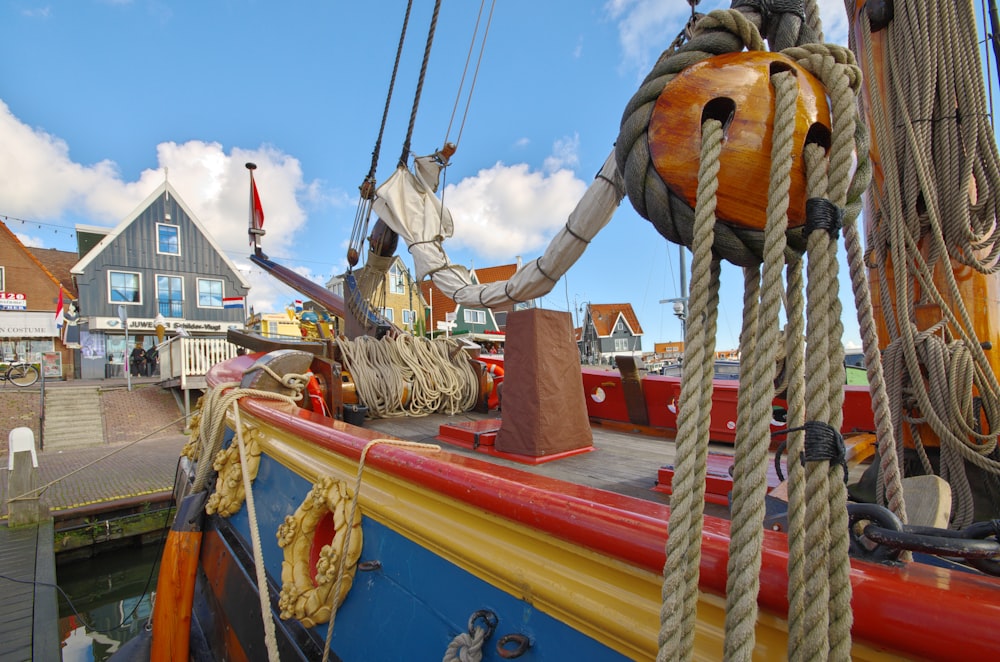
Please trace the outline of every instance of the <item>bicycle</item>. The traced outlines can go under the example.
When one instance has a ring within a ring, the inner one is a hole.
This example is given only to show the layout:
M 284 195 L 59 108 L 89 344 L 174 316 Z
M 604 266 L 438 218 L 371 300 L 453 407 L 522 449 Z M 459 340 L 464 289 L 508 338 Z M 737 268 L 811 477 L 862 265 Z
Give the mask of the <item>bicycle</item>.
M 0 374 L 0 381 L 13 383 L 16 387 L 27 387 L 36 383 L 39 377 L 39 371 L 33 364 L 22 362 L 16 362 L 10 364 L 6 370 Z

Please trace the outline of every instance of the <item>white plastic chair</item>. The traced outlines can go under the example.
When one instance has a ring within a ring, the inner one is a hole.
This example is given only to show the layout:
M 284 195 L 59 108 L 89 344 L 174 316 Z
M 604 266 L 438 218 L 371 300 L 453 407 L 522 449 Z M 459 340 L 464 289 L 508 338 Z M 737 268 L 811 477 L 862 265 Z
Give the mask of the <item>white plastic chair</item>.
M 31 455 L 33 465 L 36 469 L 38 465 L 33 432 L 29 427 L 19 427 L 10 431 L 8 438 L 9 450 L 9 471 L 13 471 L 14 463 L 15 453 L 23 451 L 29 451 Z

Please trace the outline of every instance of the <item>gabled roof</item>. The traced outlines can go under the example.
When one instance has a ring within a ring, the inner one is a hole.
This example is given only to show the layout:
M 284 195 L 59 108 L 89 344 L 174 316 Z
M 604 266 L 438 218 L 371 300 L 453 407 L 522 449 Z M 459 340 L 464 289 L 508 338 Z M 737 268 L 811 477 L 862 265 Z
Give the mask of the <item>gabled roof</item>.
M 65 280 L 61 280 L 59 275 L 57 275 L 17 238 L 17 236 L 2 222 L 0 222 L 0 227 L 3 233 L 17 246 L 38 266 L 40 270 L 58 286 L 62 287 L 63 290 L 74 298 L 77 296 L 76 289 L 73 283 L 73 279 L 66 274 Z M 75 253 L 69 253 L 69 255 L 75 259 Z M 60 253 L 65 253 L 62 251 L 56 251 Z
M 44 266 L 74 299 L 78 296 L 77 289 L 71 271 L 79 258 L 75 251 L 63 251 L 54 249 L 28 248 L 29 252 Z
M 122 221 L 116 226 L 87 253 L 72 269 L 72 274 L 83 274 L 86 267 L 156 200 L 165 193 L 172 197 L 209 244 L 220 256 L 225 264 L 230 268 L 243 286 L 249 289 L 250 284 L 219 246 L 212 236 L 198 220 L 194 213 L 187 205 L 168 181 L 164 181 Z
M 618 303 L 616 304 L 590 304 L 589 307 L 592 323 L 598 336 L 603 337 L 610 337 L 618 320 L 622 318 L 634 336 L 642 335 L 643 332 L 632 307 L 630 303 Z

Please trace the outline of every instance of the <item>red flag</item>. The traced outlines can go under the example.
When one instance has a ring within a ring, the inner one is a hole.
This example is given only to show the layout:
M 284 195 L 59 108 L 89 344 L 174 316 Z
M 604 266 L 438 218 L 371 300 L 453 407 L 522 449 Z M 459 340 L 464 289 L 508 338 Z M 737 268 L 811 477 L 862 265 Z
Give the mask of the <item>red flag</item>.
M 262 229 L 264 222 L 264 215 L 258 191 L 253 177 L 253 173 L 251 171 L 251 180 L 253 204 L 253 221 L 252 219 L 254 229 Z
M 62 288 L 60 288 L 57 306 L 55 313 L 55 322 L 57 329 L 61 330 L 65 322 L 63 292 Z

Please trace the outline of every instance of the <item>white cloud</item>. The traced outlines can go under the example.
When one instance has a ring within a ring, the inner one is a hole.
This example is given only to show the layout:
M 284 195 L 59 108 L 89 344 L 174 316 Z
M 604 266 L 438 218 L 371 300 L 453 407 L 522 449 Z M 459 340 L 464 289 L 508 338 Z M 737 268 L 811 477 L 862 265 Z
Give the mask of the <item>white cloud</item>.
M 563 168 L 574 168 L 579 165 L 579 157 L 578 153 L 580 140 L 578 134 L 572 135 L 574 136 L 562 138 L 556 141 L 553 147 L 553 153 L 544 160 L 544 169 L 548 172 L 554 172 Z
M 630 70 L 635 69 L 642 75 L 646 74 L 662 51 L 667 48 L 684 26 L 690 15 L 690 8 L 685 1 L 664 2 L 660 0 L 608 0 L 605 5 L 605 11 L 608 17 L 617 24 L 622 53 L 622 65 Z M 842 0 L 818 0 L 825 42 L 847 45 L 848 20 Z M 697 12 L 704 14 L 716 9 L 728 9 L 730 2 L 722 0 L 708 0 L 695 7 Z
M 531 171 L 526 164 L 506 165 L 499 162 L 491 168 L 482 170 L 478 174 L 446 187 L 443 198 L 455 219 L 455 235 L 448 243 L 471 251 L 493 263 L 499 260 L 511 260 L 514 255 L 526 256 L 544 248 L 554 233 L 565 224 L 567 218 L 585 191 L 586 185 L 569 170 L 561 169 L 546 173 Z
M 51 7 L 47 6 L 42 7 L 32 8 L 21 10 L 21 15 L 28 18 L 35 18 L 46 19 L 51 16 Z
M 31 248 L 44 248 L 44 242 L 39 238 L 20 232 L 14 231 L 12 228 L 12 231 L 20 242 L 25 246 Z
M 258 165 L 255 175 L 265 214 L 265 251 L 274 255 L 293 255 L 296 235 L 303 230 L 307 219 L 304 207 L 327 208 L 349 204 L 351 198 L 346 192 L 325 190 L 320 181 L 305 182 L 299 160 L 267 145 L 254 149 L 234 148 L 227 153 L 220 143 L 193 140 L 185 143 L 163 142 L 156 147 L 156 167 L 143 171 L 135 182 L 124 181 L 116 164 L 106 160 L 89 166 L 72 161 L 66 142 L 38 128 L 29 127 L 13 115 L 6 104 L 0 100 L 0 160 L 5 175 L 0 180 L 1 213 L 15 217 L 47 222 L 73 218 L 97 226 L 113 227 L 135 210 L 166 177 L 197 219 L 227 255 L 248 255 L 247 222 L 249 203 L 249 176 L 244 164 L 251 161 Z M 244 259 L 239 269 L 252 284 L 250 298 L 259 310 L 283 309 L 285 303 L 295 298 L 290 290 Z M 31 247 L 46 247 L 39 238 L 20 233 L 19 238 Z M 327 276 L 303 273 L 321 284 Z

